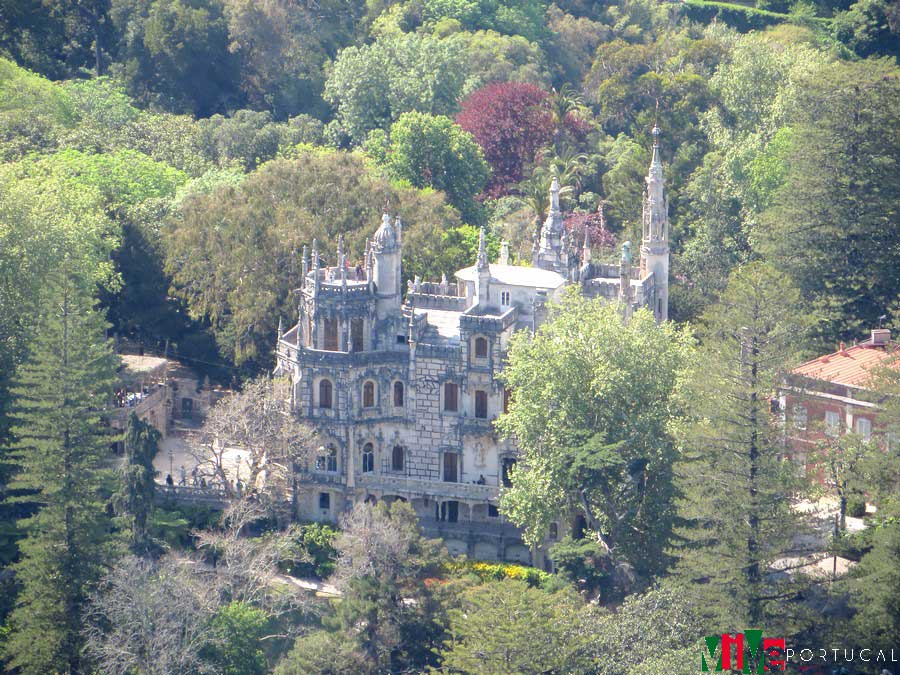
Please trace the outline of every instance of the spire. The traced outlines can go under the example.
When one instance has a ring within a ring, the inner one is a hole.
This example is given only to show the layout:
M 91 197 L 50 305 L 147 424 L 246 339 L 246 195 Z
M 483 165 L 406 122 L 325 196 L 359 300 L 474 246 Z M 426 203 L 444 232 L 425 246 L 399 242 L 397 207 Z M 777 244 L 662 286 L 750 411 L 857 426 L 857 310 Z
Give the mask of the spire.
M 550 209 L 551 214 L 559 213 L 560 211 L 559 197 L 560 189 L 558 178 L 554 174 L 550 188 L 550 196 L 551 200 Z
M 317 271 L 319 267 L 319 257 L 318 250 L 317 239 L 314 239 L 312 245 L 312 267 L 314 271 Z
M 336 260 L 340 263 L 344 254 L 344 239 L 343 234 L 339 234 L 337 246 Z
M 283 317 L 279 316 L 276 339 L 276 347 L 281 338 L 283 334 L 283 325 L 282 318 Z
M 486 250 L 486 244 L 484 227 L 481 227 L 479 237 L 479 245 L 477 257 L 477 267 L 478 271 L 482 271 L 489 270 L 489 265 Z
M 591 259 L 591 247 L 590 230 L 586 222 L 585 224 L 585 230 L 583 247 L 582 252 L 582 264 L 590 263 Z
M 509 241 L 502 241 L 501 244 L 498 262 L 502 265 L 508 265 L 509 263 L 510 250 L 509 249 Z
M 307 246 L 304 244 L 302 252 L 302 259 L 301 263 L 302 271 L 302 279 L 305 280 L 307 274 L 309 269 L 308 250 Z
M 550 186 L 550 207 L 545 221 L 540 229 L 540 238 L 533 264 L 538 267 L 555 271 L 565 276 L 569 276 L 570 274 L 566 235 L 563 217 L 561 212 L 559 198 L 561 190 L 558 179 L 555 175 Z
M 396 234 L 397 245 L 402 247 L 402 235 L 403 225 L 401 219 L 399 215 L 395 216 L 395 221 L 394 225 Z

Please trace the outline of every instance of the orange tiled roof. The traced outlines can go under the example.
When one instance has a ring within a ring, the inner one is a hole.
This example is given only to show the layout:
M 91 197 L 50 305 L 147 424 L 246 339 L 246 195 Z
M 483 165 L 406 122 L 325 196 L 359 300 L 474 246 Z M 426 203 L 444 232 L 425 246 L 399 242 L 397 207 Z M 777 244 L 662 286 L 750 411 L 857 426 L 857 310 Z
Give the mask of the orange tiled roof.
M 801 365 L 792 370 L 792 374 L 828 382 L 859 387 L 865 387 L 873 369 L 886 365 L 891 358 L 900 356 L 900 349 L 893 347 L 884 347 L 863 343 L 816 358 Z

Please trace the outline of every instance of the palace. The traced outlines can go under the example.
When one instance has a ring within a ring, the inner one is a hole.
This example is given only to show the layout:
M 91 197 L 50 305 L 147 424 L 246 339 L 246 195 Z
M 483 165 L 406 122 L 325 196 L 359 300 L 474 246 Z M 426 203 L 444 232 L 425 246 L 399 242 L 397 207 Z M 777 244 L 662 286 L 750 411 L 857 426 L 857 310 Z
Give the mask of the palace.
M 456 272 L 454 281 L 410 281 L 404 297 L 401 280 L 402 222 L 386 215 L 366 247 L 364 268 L 348 268 L 342 242 L 337 245 L 337 267 L 323 267 L 314 241 L 310 260 L 305 250 L 297 325 L 278 334 L 276 375 L 287 379 L 291 406 L 297 415 L 317 429 L 323 442 L 313 463 L 296 471 L 299 518 L 333 522 L 348 505 L 359 500 L 405 500 L 413 506 L 427 535 L 443 537 L 450 552 L 482 559 L 507 560 L 546 566 L 542 551 L 524 547 L 518 529 L 503 519 L 497 508 L 501 488 L 510 485 L 510 469 L 518 457 L 514 442 L 497 437 L 492 422 L 506 409 L 510 396 L 498 379 L 511 335 L 518 330 L 534 330 L 546 316 L 546 306 L 569 284 L 579 284 L 586 295 L 621 302 L 626 319 L 636 307 L 650 307 L 659 321 L 667 320 L 669 263 L 668 209 L 659 149 L 659 128 L 653 127 L 654 145 L 643 202 L 643 230 L 639 265 L 633 267 L 629 243 L 624 244 L 620 265 L 592 263 L 589 237 L 580 252 L 571 250 L 559 203 L 559 184 L 553 180 L 549 214 L 534 238 L 532 266 L 509 265 L 508 245 L 504 243 L 497 263 L 488 262 L 482 230 L 476 264 Z M 554 523 L 547 535 L 548 544 L 563 535 L 568 523 Z

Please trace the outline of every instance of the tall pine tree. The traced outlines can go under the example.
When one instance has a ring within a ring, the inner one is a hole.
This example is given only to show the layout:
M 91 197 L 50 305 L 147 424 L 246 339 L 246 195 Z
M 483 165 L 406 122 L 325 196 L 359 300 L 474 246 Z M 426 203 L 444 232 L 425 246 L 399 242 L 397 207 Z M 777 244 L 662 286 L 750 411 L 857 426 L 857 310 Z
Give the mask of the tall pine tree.
M 104 333 L 105 323 L 94 307 L 89 286 L 65 266 L 49 275 L 38 332 L 32 343 L 29 359 L 20 366 L 13 391 L 15 398 L 14 457 L 18 470 L 12 486 L 29 493 L 24 499 L 40 504 L 36 514 L 18 522 L 27 535 L 20 543 L 20 559 L 14 567 L 21 590 L 9 622 L 11 631 L 4 651 L 10 667 L 24 673 L 83 673 L 81 622 L 86 595 L 99 574 L 102 561 L 109 556 L 109 522 L 100 490 L 110 441 L 101 415 L 110 399 L 117 363 Z
M 796 312 L 798 293 L 777 270 L 763 263 L 751 263 L 734 272 L 720 302 L 707 312 L 699 364 L 684 386 L 685 406 L 690 413 L 678 430 L 682 454 L 675 466 L 679 516 L 683 524 L 676 529 L 674 577 L 697 604 L 711 628 L 741 630 L 747 627 L 772 626 L 772 621 L 785 618 L 784 604 L 778 602 L 789 594 L 791 574 L 772 574 L 772 563 L 795 556 L 796 535 L 803 529 L 790 502 L 801 486 L 793 463 L 782 461 L 783 449 L 779 425 L 769 406 L 804 329 Z
M 130 547 L 133 553 L 139 556 L 146 556 L 153 548 L 153 542 L 148 530 L 148 522 L 153 508 L 156 471 L 153 466 L 153 460 L 158 450 L 158 443 L 161 436 L 160 432 L 150 424 L 138 418 L 133 412 L 129 417 L 125 435 L 125 462 L 122 468 L 120 491 L 114 497 L 116 508 L 126 521 L 131 531 Z

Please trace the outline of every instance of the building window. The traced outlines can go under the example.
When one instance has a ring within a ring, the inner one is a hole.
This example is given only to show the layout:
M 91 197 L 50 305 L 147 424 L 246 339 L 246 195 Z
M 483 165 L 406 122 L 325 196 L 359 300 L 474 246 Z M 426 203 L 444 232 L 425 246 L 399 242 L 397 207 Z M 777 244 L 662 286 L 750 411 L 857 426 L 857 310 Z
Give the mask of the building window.
M 795 405 L 793 409 L 793 419 L 794 427 L 798 430 L 806 430 L 808 418 L 807 409 L 801 405 Z
M 511 392 L 509 388 L 505 388 L 503 392 L 503 412 L 508 414 L 509 410 L 509 406 L 511 398 Z
M 363 448 L 362 457 L 362 473 L 369 473 L 374 471 L 374 448 L 372 443 L 366 443 Z
M 841 423 L 841 417 L 839 412 L 831 411 L 826 411 L 825 416 L 825 424 L 826 426 L 825 433 L 831 436 L 835 436 L 839 434 Z
M 501 291 L 501 306 L 506 307 L 510 306 L 510 291 Z
M 335 446 L 330 444 L 326 447 L 320 447 L 316 459 L 316 470 L 329 472 L 333 473 L 337 471 L 337 450 Z
M 363 386 L 363 408 L 371 408 L 375 406 L 375 384 L 371 381 L 366 381 Z
M 403 344 L 407 344 L 407 336 L 405 335 L 397 335 L 396 338 L 396 343 L 401 345 Z
M 392 461 L 391 463 L 392 471 L 401 472 L 404 470 L 404 448 L 399 445 L 395 445 L 392 450 Z
M 493 504 L 488 504 L 488 517 L 493 518 L 499 518 L 499 511 L 497 506 Z
M 482 359 L 486 359 L 488 356 L 488 342 L 486 338 L 482 337 L 477 337 L 475 340 L 475 358 Z
M 443 410 L 449 412 L 458 412 L 458 385 L 454 383 L 444 383 L 444 403 Z
M 336 318 L 323 318 L 324 332 L 324 350 L 331 351 L 338 351 L 338 323 Z
M 551 522 L 549 526 L 548 536 L 549 540 L 554 541 L 558 540 L 558 524 L 555 522 Z
M 319 508 L 323 510 L 330 510 L 330 494 L 326 492 L 320 492 L 319 495 Z
M 352 351 L 357 352 L 364 351 L 364 323 L 362 318 L 353 318 L 350 323 Z
M 475 417 L 481 419 L 486 419 L 488 412 L 488 401 L 487 392 L 480 390 L 475 390 Z
M 333 409 L 333 386 L 330 380 L 326 379 L 322 379 L 319 383 L 319 408 L 324 409 Z
M 443 454 L 443 482 L 458 482 L 458 455 L 452 452 L 448 452 Z
M 856 418 L 856 432 L 862 437 L 864 441 L 868 441 L 871 439 L 872 429 L 871 421 L 866 418 Z
M 459 503 L 456 501 L 448 501 L 441 503 L 439 507 L 436 504 L 436 515 L 438 520 L 454 523 L 458 521 Z
M 501 477 L 502 485 L 507 488 L 512 487 L 511 471 L 517 460 L 513 458 L 503 458 L 501 462 Z
M 396 407 L 402 407 L 404 404 L 404 386 L 402 382 L 396 381 L 393 386 L 393 405 Z

